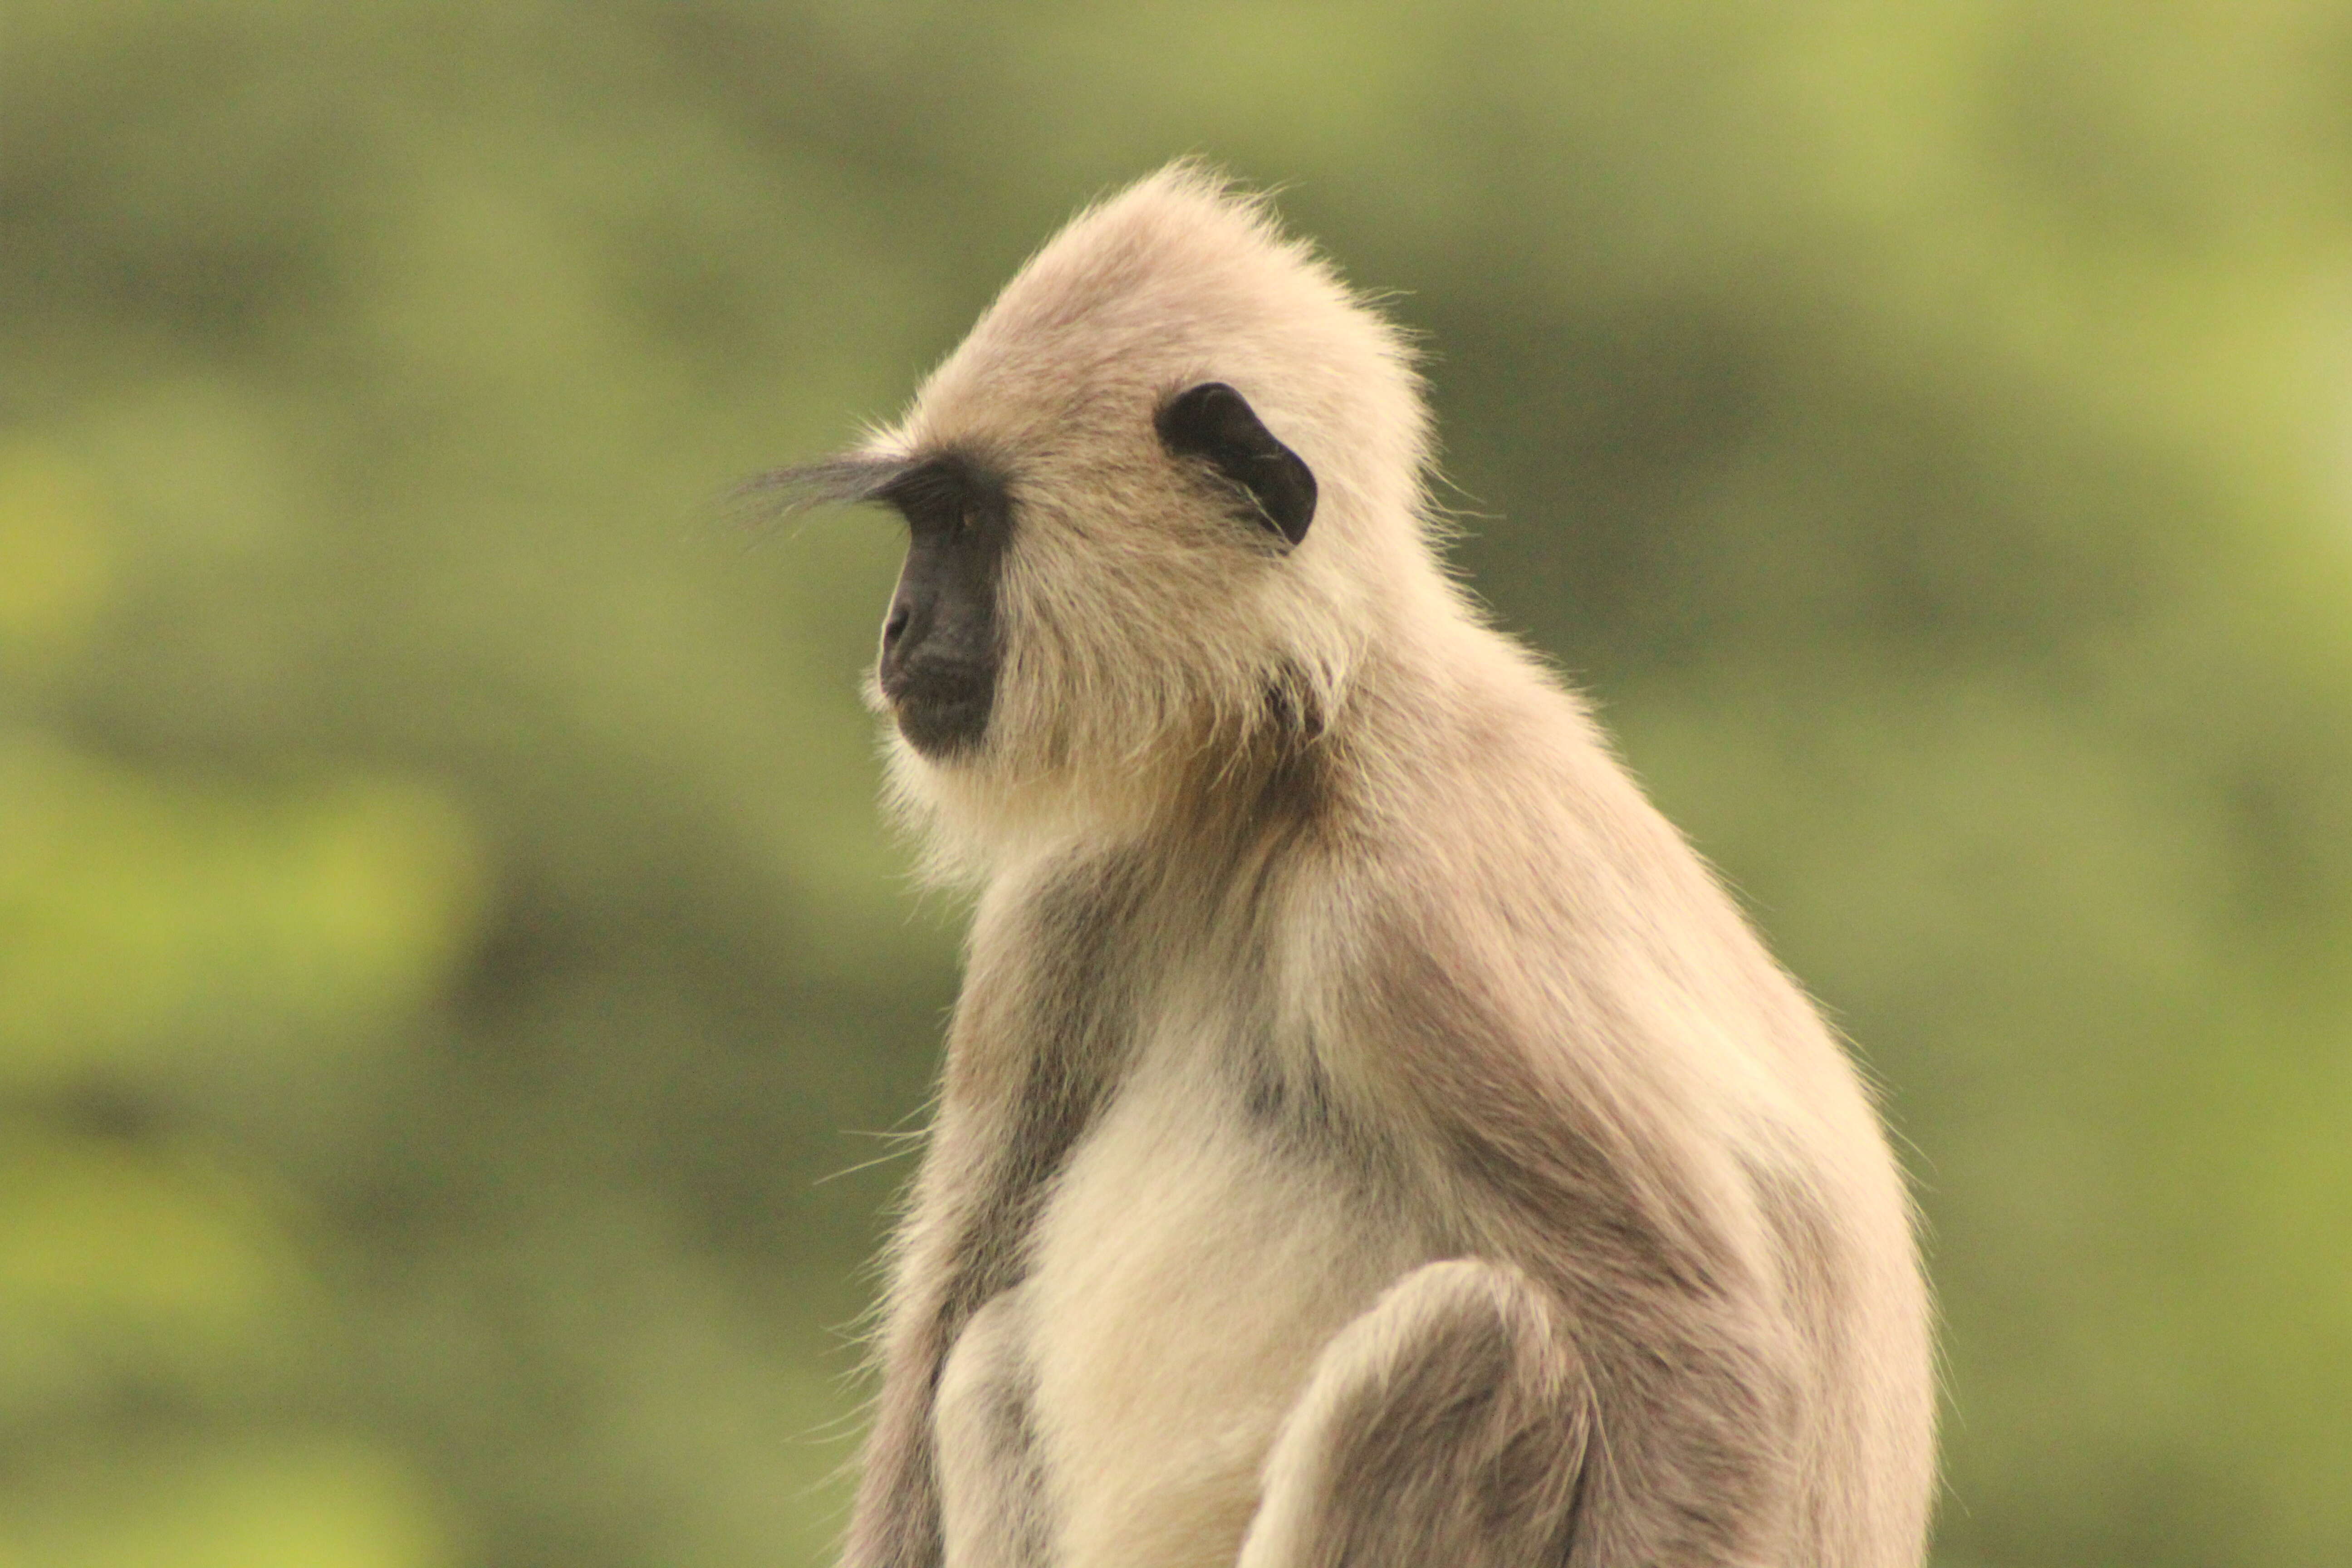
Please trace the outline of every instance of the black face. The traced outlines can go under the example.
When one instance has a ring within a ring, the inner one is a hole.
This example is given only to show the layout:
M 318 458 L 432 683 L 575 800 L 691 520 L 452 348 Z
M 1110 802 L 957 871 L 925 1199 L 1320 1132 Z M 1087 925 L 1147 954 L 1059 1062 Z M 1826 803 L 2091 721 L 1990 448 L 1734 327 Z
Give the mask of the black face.
M 1002 481 L 968 458 L 949 454 L 929 460 L 891 482 L 876 497 L 896 507 L 909 524 L 910 544 L 885 625 L 877 679 L 903 735 L 923 755 L 942 759 L 977 745 L 986 731 L 993 702 L 999 659 L 996 609 L 998 572 L 1010 528 L 1010 510 Z

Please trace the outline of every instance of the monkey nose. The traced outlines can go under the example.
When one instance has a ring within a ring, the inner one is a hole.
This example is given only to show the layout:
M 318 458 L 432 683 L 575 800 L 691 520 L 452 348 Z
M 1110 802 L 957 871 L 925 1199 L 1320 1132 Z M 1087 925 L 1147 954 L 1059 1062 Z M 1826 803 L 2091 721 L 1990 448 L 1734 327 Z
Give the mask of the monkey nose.
M 894 647 L 904 634 L 910 617 L 910 607 L 903 603 L 892 607 L 886 622 L 883 636 L 883 644 L 886 651 Z

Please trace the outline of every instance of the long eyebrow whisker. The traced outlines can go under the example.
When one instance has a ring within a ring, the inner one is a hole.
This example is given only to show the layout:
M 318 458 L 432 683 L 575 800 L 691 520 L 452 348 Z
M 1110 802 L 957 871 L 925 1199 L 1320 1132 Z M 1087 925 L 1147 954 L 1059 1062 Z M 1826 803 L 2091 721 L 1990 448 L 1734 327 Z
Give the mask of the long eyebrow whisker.
M 752 476 L 735 486 L 728 494 L 728 510 L 741 516 L 755 527 L 773 527 L 820 506 L 856 504 L 886 499 L 890 489 L 923 466 L 921 458 L 848 453 L 808 464 L 776 468 Z

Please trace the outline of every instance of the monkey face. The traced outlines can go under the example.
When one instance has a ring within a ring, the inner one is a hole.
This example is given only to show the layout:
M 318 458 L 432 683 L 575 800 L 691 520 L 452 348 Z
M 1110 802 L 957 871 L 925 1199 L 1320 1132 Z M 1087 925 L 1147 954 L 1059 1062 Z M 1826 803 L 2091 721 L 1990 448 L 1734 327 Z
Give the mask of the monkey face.
M 909 530 L 908 552 L 884 623 L 877 676 L 878 689 L 906 740 L 926 757 L 940 761 L 977 747 L 984 738 L 994 703 L 1000 660 L 997 605 L 999 574 L 1011 521 L 1003 483 L 973 460 L 949 453 L 921 463 L 889 484 L 878 496 L 900 511 Z
M 1169 669 L 1164 656 L 1180 650 L 1164 634 L 1122 657 L 1053 659 L 1046 650 L 1089 628 L 1097 646 L 1175 616 L 1206 622 L 1202 603 L 1231 598 L 1234 583 L 1217 580 L 1235 561 L 1288 552 L 1303 540 L 1317 507 L 1317 481 L 1303 459 L 1273 436 L 1241 393 L 1223 382 L 1202 382 L 1156 400 L 1149 422 L 1157 458 L 1121 476 L 1064 473 L 1030 489 L 1042 515 L 1029 519 L 1029 551 L 1055 558 L 1049 574 L 1066 591 L 1020 594 L 1018 584 L 1035 586 L 1036 570 L 1016 573 L 1015 608 L 1008 615 L 1006 570 L 1016 519 L 1003 469 L 950 443 L 913 459 L 872 493 L 901 514 L 908 528 L 908 550 L 883 627 L 874 688 L 908 745 L 932 763 L 972 760 L 988 743 L 1006 665 L 1012 622 L 1026 627 L 1027 668 L 1092 666 L 1098 684 L 1107 663 L 1129 671 L 1158 662 L 1154 685 L 1171 697 L 1190 683 Z M 1121 535 L 1103 508 L 1152 513 L 1159 526 L 1129 521 L 1121 557 L 1130 569 L 1108 580 L 1085 558 L 1107 532 Z M 1104 703 L 1111 692 L 1072 690 L 1059 680 L 1055 707 Z M 1072 518 L 1048 497 L 1090 497 L 1087 516 Z M 1151 602 L 1119 604 L 1138 589 Z M 1146 657 L 1162 643 L 1160 661 Z

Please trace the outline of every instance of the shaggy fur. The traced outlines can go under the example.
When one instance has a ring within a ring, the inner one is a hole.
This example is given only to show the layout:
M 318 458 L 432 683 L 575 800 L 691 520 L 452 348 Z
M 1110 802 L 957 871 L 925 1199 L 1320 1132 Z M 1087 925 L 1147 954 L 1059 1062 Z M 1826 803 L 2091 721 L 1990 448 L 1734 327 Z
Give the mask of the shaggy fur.
M 880 1342 L 883 1384 L 844 1561 L 854 1568 L 1908 1568 L 1919 1562 L 1933 1461 L 1927 1311 L 1902 1184 L 1854 1070 L 1693 853 L 1637 793 L 1579 703 L 1526 652 L 1486 626 L 1441 568 L 1425 500 L 1429 422 L 1401 337 L 1251 198 L 1179 164 L 1085 213 L 1024 268 L 891 431 L 806 475 L 810 494 L 862 495 L 943 454 L 1002 475 L 1013 521 L 994 590 L 1000 668 L 984 739 L 944 761 L 892 738 L 893 790 L 947 874 L 980 887 L 938 1121 L 897 1247 Z M 1310 469 L 1319 500 L 1297 545 L 1236 518 L 1231 486 L 1162 445 L 1153 421 L 1178 392 L 1224 382 Z

